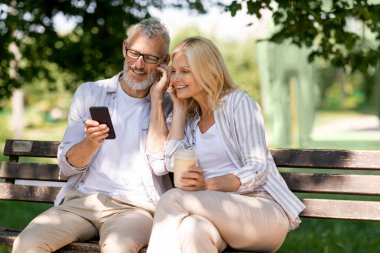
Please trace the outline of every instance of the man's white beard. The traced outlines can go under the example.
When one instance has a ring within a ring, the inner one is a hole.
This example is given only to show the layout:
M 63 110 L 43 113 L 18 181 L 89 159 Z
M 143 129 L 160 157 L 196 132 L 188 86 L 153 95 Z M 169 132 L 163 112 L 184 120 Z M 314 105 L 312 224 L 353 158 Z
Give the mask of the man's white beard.
M 156 74 L 152 73 L 147 74 L 147 79 L 143 81 L 139 82 L 136 82 L 130 79 L 128 75 L 128 68 L 129 68 L 127 64 L 125 64 L 124 67 L 123 75 L 122 77 L 128 87 L 134 90 L 144 90 L 152 86 L 155 79 L 155 75 Z

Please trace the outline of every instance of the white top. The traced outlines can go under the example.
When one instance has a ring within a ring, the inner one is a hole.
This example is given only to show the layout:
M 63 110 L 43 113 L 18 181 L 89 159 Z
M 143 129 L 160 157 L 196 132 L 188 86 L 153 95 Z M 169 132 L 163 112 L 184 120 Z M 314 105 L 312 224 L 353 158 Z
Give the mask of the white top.
M 119 88 L 116 98 L 116 108 L 110 116 L 116 132 L 116 138 L 111 140 L 106 139 L 94 159 L 89 168 L 90 172 L 83 182 L 79 186 L 78 190 L 86 194 L 90 194 L 99 192 L 120 199 L 127 201 L 152 202 L 144 189 L 141 172 L 141 168 L 144 164 L 143 152 L 140 150 L 139 121 L 142 112 L 144 99 L 130 97 Z M 123 113 L 116 113 L 119 111 L 123 111 Z
M 220 135 L 218 133 L 214 123 L 203 135 L 197 125 L 196 132 L 196 143 L 195 147 L 198 159 L 198 164 L 203 170 L 203 174 L 204 178 L 209 178 L 221 176 L 225 175 L 236 169 L 236 167 L 233 163 L 225 149 L 221 141 Z

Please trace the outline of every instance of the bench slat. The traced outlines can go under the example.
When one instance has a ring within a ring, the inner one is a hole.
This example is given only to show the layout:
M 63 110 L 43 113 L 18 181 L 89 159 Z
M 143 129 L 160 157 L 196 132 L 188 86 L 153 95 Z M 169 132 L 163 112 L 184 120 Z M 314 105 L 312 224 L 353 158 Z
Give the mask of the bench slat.
M 22 185 L 8 184 L 4 183 L 0 185 L 0 199 L 10 200 L 25 201 L 41 202 L 50 203 L 54 202 L 55 198 L 59 191 L 61 187 L 43 186 L 36 186 Z
M 333 174 L 318 174 L 296 173 L 281 173 L 283 177 L 292 191 L 297 192 L 324 193 L 341 194 L 364 195 L 372 196 L 376 195 L 380 195 L 380 175 L 362 175 L 340 174 L 337 175 Z
M 20 231 L 21 230 L 16 229 L 1 227 L 0 228 L 0 245 L 7 245 L 12 246 L 13 242 L 17 235 Z
M 59 253 L 72 253 L 76 252 L 76 253 L 80 252 L 93 253 L 99 253 L 100 249 L 97 241 L 91 241 L 86 243 L 80 242 L 75 242 L 68 245 L 57 251 L 54 252 Z M 19 229 L 8 228 L 0 227 L 0 245 L 2 244 L 12 246 L 13 242 L 20 231 Z
M 347 200 L 325 199 L 303 199 L 302 202 L 306 205 L 306 209 L 301 213 L 301 217 L 332 219 L 355 220 L 368 221 L 380 221 L 380 201 L 367 201 Z
M 72 243 L 62 248 L 57 251 L 54 252 L 59 253 L 76 253 L 80 252 L 93 253 L 98 253 L 100 252 L 100 248 L 98 244 L 98 242 L 74 242 L 76 243 Z
M 58 253 L 76 253 L 80 252 L 93 253 L 98 253 L 100 252 L 100 248 L 97 241 L 90 241 L 85 243 L 81 242 L 75 242 L 68 245 L 64 247 L 57 251 L 55 252 Z M 2 244 L 12 246 L 13 242 L 20 231 L 19 229 L 6 228 L 0 227 L 0 245 Z M 223 253 L 250 253 L 248 252 L 242 252 L 234 250 L 228 247 Z M 141 253 L 146 252 L 146 248 L 144 248 L 139 252 Z
M 378 151 L 356 150 L 320 150 L 278 149 L 272 149 L 271 152 L 278 167 L 302 167 L 307 168 L 311 167 L 320 168 L 330 168 L 379 170 L 380 158 Z M 5 144 L 4 151 L 4 155 L 11 156 L 17 155 L 20 156 L 47 157 L 56 157 L 58 147 L 60 143 L 59 141 L 46 141 L 24 140 L 14 140 L 8 139 Z
M 48 157 L 53 158 L 57 156 L 57 152 L 60 141 L 47 141 L 25 140 L 12 140 L 8 139 L 5 143 L 4 150 L 3 154 L 7 156 L 17 156 L 40 157 Z
M 292 191 L 301 192 L 324 193 L 350 194 L 361 195 L 380 195 L 380 175 L 350 175 L 318 174 L 296 173 L 281 173 L 289 187 Z M 60 170 L 56 164 L 29 164 L 25 163 L 21 164 L 12 162 L 4 162 L 3 160 L 0 170 L 0 178 L 9 179 L 41 180 L 54 181 L 66 181 L 67 179 L 64 175 L 60 175 Z
M 2 162 L 0 169 L 0 175 L 6 182 L 0 184 L 0 199 L 53 203 L 60 187 L 12 184 L 14 179 L 29 180 L 64 181 L 68 179 L 60 174 L 57 164 L 16 163 L 21 156 L 55 158 L 60 141 L 6 140 L 3 154 L 9 157 L 10 162 Z M 344 170 L 375 170 L 380 171 L 380 151 L 340 150 L 271 149 L 271 152 L 278 167 L 291 168 L 306 168 Z M 367 175 L 337 174 L 322 174 L 296 171 L 290 173 L 285 171 L 282 174 L 290 189 L 295 192 L 310 193 L 346 194 L 380 196 L 380 176 L 377 172 L 372 175 Z M 310 218 L 336 219 L 370 221 L 380 221 L 380 201 L 376 201 L 329 199 L 312 199 L 314 194 L 309 194 L 308 198 L 302 199 L 307 208 L 301 213 L 301 217 Z M 88 243 L 75 243 L 68 245 L 57 252 L 65 253 L 78 252 L 99 252 L 99 247 L 95 241 Z M 17 232 L 5 232 L 0 229 L 0 244 L 12 244 Z M 228 248 L 225 252 L 238 252 Z
M 278 150 L 272 149 L 271 153 L 278 167 L 295 167 L 308 168 L 312 167 L 317 168 L 354 169 L 380 170 L 380 160 L 379 151 L 345 150 L 307 150 L 285 149 Z
M 60 170 L 57 164 L 48 164 L 26 163 L 19 163 L 3 161 L 0 168 L 0 178 L 9 179 L 18 179 L 33 180 L 60 181 L 67 181 L 67 177 L 60 173 Z

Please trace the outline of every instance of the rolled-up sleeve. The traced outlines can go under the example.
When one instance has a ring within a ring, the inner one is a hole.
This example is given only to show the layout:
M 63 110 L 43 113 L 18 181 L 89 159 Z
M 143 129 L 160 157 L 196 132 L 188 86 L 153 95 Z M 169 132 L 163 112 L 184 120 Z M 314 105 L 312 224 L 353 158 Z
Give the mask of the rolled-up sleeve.
M 266 182 L 268 172 L 267 165 L 267 160 L 268 150 L 265 138 L 264 124 L 260 108 L 257 103 L 252 100 L 248 95 L 244 95 L 239 98 L 240 99 L 235 109 L 234 107 L 233 124 L 235 127 L 234 132 L 237 140 L 233 142 L 236 146 L 236 150 L 239 152 L 241 166 L 232 171 L 232 174 L 236 175 L 240 180 L 241 184 L 238 192 L 242 193 L 251 192 Z
M 176 150 L 181 149 L 188 147 L 185 140 L 169 140 L 165 142 L 164 146 L 164 150 L 165 164 L 168 171 L 173 172 L 173 156 L 176 151 Z
M 77 90 L 74 95 L 70 106 L 68 118 L 68 125 L 66 130 L 62 141 L 58 148 L 57 157 L 59 167 L 64 175 L 69 177 L 70 176 L 86 172 L 86 169 L 73 167 L 67 160 L 66 155 L 69 150 L 76 144 L 80 142 L 85 138 L 84 127 L 84 122 L 89 116 L 85 108 L 84 101 L 85 99 L 83 95 L 84 89 L 86 89 L 86 84 L 82 84 Z

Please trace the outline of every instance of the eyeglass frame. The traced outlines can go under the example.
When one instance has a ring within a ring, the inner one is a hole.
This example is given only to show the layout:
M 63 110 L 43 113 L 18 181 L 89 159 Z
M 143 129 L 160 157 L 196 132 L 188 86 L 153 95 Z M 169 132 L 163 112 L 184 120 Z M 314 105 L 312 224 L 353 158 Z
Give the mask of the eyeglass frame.
M 157 62 L 163 57 L 159 57 L 154 55 L 148 54 L 144 54 L 136 50 L 129 48 L 125 47 L 126 53 L 126 55 L 132 59 L 136 60 L 141 56 L 143 57 L 143 61 L 146 63 L 151 64 L 157 64 Z M 146 57 L 152 57 L 156 58 L 156 61 L 154 62 L 148 62 L 146 59 Z M 136 57 L 134 57 L 128 54 L 128 51 L 136 52 L 135 53 L 139 55 Z

